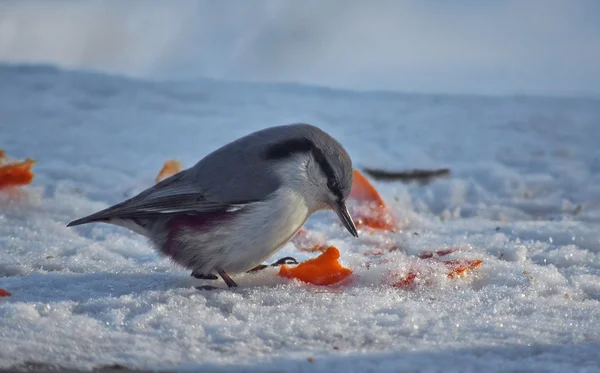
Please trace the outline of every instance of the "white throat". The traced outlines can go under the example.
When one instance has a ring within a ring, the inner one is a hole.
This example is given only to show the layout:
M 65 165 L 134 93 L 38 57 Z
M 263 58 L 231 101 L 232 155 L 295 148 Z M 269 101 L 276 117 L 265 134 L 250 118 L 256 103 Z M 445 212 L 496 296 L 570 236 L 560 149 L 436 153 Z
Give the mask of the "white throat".
M 319 210 L 327 208 L 326 180 L 319 169 L 319 167 L 310 155 L 301 153 L 293 156 L 278 165 L 277 174 L 281 179 L 283 188 L 303 199 L 309 214 L 311 214 Z

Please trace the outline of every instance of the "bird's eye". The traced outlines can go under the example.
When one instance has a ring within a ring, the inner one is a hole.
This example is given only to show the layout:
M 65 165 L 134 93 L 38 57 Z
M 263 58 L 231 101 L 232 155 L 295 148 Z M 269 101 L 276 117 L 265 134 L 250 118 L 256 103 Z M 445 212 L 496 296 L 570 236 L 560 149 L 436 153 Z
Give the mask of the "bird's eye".
M 338 186 L 338 185 L 336 180 L 329 179 L 331 180 L 328 180 L 327 185 L 330 190 L 336 190 Z

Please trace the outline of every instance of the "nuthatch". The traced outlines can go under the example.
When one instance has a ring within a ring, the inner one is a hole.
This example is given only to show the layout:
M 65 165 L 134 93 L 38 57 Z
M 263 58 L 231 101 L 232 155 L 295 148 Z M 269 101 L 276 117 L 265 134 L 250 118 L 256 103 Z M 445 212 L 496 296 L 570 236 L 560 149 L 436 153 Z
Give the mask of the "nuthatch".
M 311 215 L 320 210 L 332 209 L 352 236 L 358 237 L 358 232 L 345 204 L 352 187 L 353 169 L 350 157 L 341 144 L 319 128 L 308 124 L 292 124 L 264 129 L 238 139 L 212 152 L 192 167 L 177 173 L 131 198 L 106 209 L 72 222 L 68 226 L 99 222 L 122 226 L 147 237 L 158 251 L 184 267 L 192 270 L 192 277 L 215 279 L 217 273 L 229 287 L 238 286 L 228 274 L 246 272 L 263 262 L 290 241 Z

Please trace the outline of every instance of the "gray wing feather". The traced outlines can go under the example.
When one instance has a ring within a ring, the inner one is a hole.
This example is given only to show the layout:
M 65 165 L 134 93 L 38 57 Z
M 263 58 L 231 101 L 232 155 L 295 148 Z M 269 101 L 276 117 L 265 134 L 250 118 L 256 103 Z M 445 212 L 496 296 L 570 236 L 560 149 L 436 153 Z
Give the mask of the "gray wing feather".
M 208 200 L 198 186 L 186 179 L 187 170 L 170 177 L 130 199 L 101 211 L 69 223 L 68 226 L 73 226 L 101 220 L 116 219 L 140 218 L 179 213 L 203 213 L 215 211 L 232 210 L 253 201 L 238 201 L 234 203 L 229 203 L 225 201 L 218 201 Z
M 132 218 L 154 216 L 161 214 L 186 213 L 198 213 L 222 210 L 234 210 L 246 204 L 265 199 L 279 188 L 280 180 L 274 172 L 273 167 L 264 157 L 264 151 L 270 146 L 290 138 L 307 137 L 319 142 L 326 135 L 316 127 L 303 124 L 276 127 L 256 132 L 238 139 L 212 152 L 192 167 L 168 178 L 130 199 L 109 208 L 70 223 L 70 226 L 114 218 Z

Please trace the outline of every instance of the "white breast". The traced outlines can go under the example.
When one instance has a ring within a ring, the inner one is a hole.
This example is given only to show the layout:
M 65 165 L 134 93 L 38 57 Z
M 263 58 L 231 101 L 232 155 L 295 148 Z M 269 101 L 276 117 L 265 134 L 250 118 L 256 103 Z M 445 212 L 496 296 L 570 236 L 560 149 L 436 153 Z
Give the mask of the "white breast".
M 253 205 L 248 212 L 227 227 L 236 232 L 228 236 L 228 242 L 222 256 L 223 261 L 222 267 L 226 272 L 237 273 L 246 271 L 263 262 L 284 246 L 297 232 L 304 224 L 310 215 L 308 207 L 303 198 L 291 189 L 280 189 L 271 199 Z

